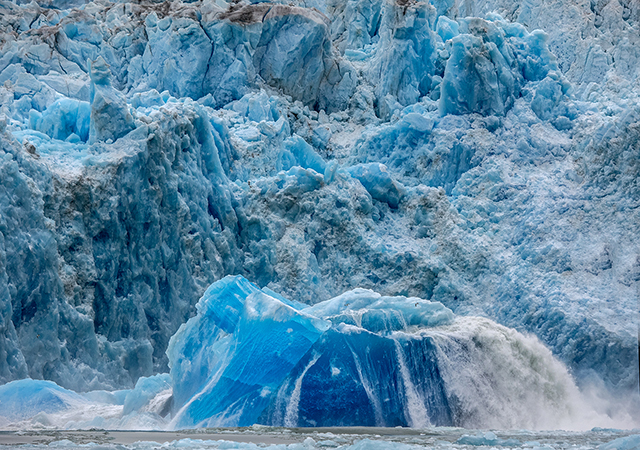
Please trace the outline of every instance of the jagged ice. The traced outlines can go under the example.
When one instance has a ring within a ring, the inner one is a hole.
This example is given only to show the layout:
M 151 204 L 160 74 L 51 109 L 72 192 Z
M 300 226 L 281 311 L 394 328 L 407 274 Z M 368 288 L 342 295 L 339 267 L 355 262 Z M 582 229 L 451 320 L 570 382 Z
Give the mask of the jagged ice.
M 558 412 L 588 402 L 598 416 L 625 426 L 637 423 L 638 377 L 639 187 L 640 111 L 638 89 L 640 7 L 634 1 L 567 2 L 499 0 L 414 2 L 371 0 L 236 3 L 213 1 L 153 3 L 55 0 L 40 3 L 0 2 L 0 378 L 9 397 L 12 385 L 31 390 L 48 405 L 73 404 L 76 412 L 102 405 L 90 421 L 69 411 L 62 425 L 134 427 L 262 422 L 307 425 L 365 422 L 375 425 L 472 424 L 483 427 L 542 427 L 521 410 Z M 294 339 L 291 354 L 278 354 L 263 379 L 244 378 L 238 369 L 250 354 L 232 350 L 236 344 L 267 345 L 269 333 Z M 238 297 L 231 315 L 205 318 L 200 308 L 215 300 L 208 293 L 228 275 L 242 275 Z M 517 397 L 514 386 L 496 375 L 509 368 L 517 378 L 542 388 L 547 381 L 566 394 L 561 406 Z M 354 403 L 324 417 L 313 391 L 353 392 Z M 195 323 L 209 321 L 212 353 L 191 353 L 190 340 L 205 338 L 185 331 Z M 239 382 L 246 387 L 241 397 L 200 408 L 196 397 L 211 395 Z M 371 344 L 392 367 L 365 364 L 362 352 Z M 416 318 L 402 298 L 437 308 Z M 340 300 L 363 294 L 362 316 Z M 518 347 L 545 368 L 537 379 Z M 482 372 L 494 383 L 462 389 Z M 266 326 L 276 317 L 296 325 L 292 329 Z M 249 322 L 263 334 L 245 334 Z M 483 351 L 464 344 L 483 341 Z M 388 385 L 368 381 L 390 376 Z M 44 408 L 36 420 L 51 420 Z M 137 392 L 127 403 L 122 392 Z

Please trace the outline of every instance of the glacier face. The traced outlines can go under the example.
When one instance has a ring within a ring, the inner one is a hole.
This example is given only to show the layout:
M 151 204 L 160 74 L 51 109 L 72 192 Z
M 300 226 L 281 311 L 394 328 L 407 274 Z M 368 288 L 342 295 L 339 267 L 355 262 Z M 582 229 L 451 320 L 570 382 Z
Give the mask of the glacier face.
M 75 391 L 133 388 L 139 378 L 169 371 L 168 340 L 196 311 L 196 303 L 213 282 L 233 273 L 300 303 L 314 304 L 361 286 L 388 296 L 413 296 L 442 304 L 458 316 L 482 316 L 537 337 L 568 367 L 582 389 L 621 402 L 638 394 L 637 324 L 640 253 L 638 246 L 639 201 L 638 4 L 629 1 L 585 2 L 490 0 L 476 2 L 302 1 L 291 4 L 212 1 L 119 3 L 52 0 L 48 3 L 0 2 L 0 306 L 0 379 L 4 382 L 28 377 L 49 380 Z M 296 389 L 296 374 L 325 370 L 334 340 L 324 337 L 310 343 L 322 357 L 303 360 L 287 381 L 287 396 Z M 285 406 L 272 405 L 269 417 L 287 417 Z M 386 352 L 399 362 L 396 344 L 387 343 Z M 307 394 L 300 386 L 299 408 L 306 408 Z M 338 333 L 333 339 L 359 339 Z

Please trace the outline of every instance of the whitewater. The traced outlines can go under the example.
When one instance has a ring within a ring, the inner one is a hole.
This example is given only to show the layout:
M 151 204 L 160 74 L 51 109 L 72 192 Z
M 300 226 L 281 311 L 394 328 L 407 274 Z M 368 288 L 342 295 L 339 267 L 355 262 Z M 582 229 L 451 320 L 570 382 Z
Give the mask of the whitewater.
M 639 332 L 640 260 L 640 4 L 632 0 L 441 0 L 149 1 L 3 0 L 0 4 L 0 424 L 0 444 L 43 447 L 210 448 L 416 448 L 637 449 L 640 439 L 632 430 L 640 426 Z M 95 430 L 163 431 L 140 443 Z

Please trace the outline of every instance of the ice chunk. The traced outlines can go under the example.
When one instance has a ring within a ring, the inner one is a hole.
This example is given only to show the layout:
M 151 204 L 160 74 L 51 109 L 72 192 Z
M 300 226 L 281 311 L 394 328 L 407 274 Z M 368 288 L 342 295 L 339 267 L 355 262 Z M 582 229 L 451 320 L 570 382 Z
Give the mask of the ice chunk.
M 255 51 L 254 62 L 257 72 L 268 84 L 282 89 L 295 99 L 312 106 L 317 103 L 329 111 L 344 107 L 354 88 L 350 67 L 337 59 L 332 50 L 327 19 L 320 13 L 314 10 L 282 5 L 272 5 L 262 19 L 263 23 L 262 32 Z M 244 9 L 255 9 L 256 5 L 250 5 Z
M 98 427 L 112 429 L 161 429 L 166 425 L 161 415 L 168 412 L 167 404 L 170 403 L 170 390 L 167 382 L 169 378 L 168 373 L 147 378 L 141 378 L 135 389 L 111 392 L 103 391 L 93 391 L 81 394 L 65 389 L 50 381 L 26 379 L 12 382 L 0 387 L 0 421 L 6 421 L 21 429 L 34 427 L 39 428 L 43 426 L 70 429 L 85 429 Z
M 386 203 L 392 208 L 397 208 L 405 194 L 405 189 L 403 185 L 392 178 L 385 165 L 378 163 L 370 163 L 368 164 L 358 164 L 347 169 L 348 173 L 353 177 L 359 180 L 372 197 L 377 200 Z
M 368 76 L 374 86 L 377 99 L 379 117 L 390 118 L 394 108 L 390 107 L 396 99 L 401 107 L 413 104 L 430 91 L 435 68 L 435 58 L 436 36 L 431 27 L 435 14 L 435 9 L 426 2 L 405 5 L 386 2 L 384 8 L 380 32 L 380 42 L 378 46 L 376 56 L 369 67 Z
M 454 318 L 453 312 L 438 302 L 433 302 L 413 297 L 387 297 L 366 289 L 355 289 L 329 300 L 317 304 L 304 310 L 305 313 L 331 320 L 333 324 L 344 323 L 356 325 L 372 332 L 388 332 L 406 329 L 410 327 L 426 327 L 450 324 Z
M 525 82 L 542 80 L 552 70 L 557 70 L 557 64 L 547 45 L 547 35 L 539 30 L 529 33 L 519 27 L 510 25 L 498 15 L 489 15 L 488 20 L 473 18 L 462 19 L 458 21 L 457 33 L 453 33 L 452 25 L 443 19 L 437 23 L 441 24 L 443 36 L 448 38 L 446 49 L 450 56 L 447 61 L 443 80 L 440 86 L 440 113 L 445 114 L 462 114 L 472 112 L 488 115 L 503 115 L 510 109 L 520 92 L 521 87 Z
M 537 427 L 584 418 L 592 419 L 567 371 L 539 342 L 485 319 L 470 317 L 455 318 L 451 310 L 439 303 L 410 297 L 386 297 L 364 289 L 358 289 L 299 311 L 291 308 L 240 277 L 228 277 L 212 285 L 198 305 L 198 315 L 187 323 L 171 340 L 170 353 L 174 391 L 185 405 L 177 404 L 173 427 L 214 426 L 241 426 L 256 423 L 284 426 L 414 426 L 445 425 L 484 427 Z M 460 442 L 467 445 L 515 445 L 515 441 L 502 441 L 491 435 L 465 438 Z M 516 400 L 527 406 L 517 413 L 504 407 Z M 521 392 L 521 382 L 529 386 L 526 393 Z
M 303 313 L 264 293 L 240 276 L 226 278 L 212 285 L 198 304 L 198 315 L 182 326 L 172 339 L 168 351 L 171 366 L 175 403 L 174 427 L 215 426 L 244 426 L 254 424 L 268 403 L 271 396 L 293 367 L 329 326 L 328 322 Z
M 478 446 L 494 446 L 513 447 L 521 445 L 521 442 L 515 439 L 508 439 L 506 440 L 498 438 L 494 432 L 479 432 L 476 436 L 464 435 L 457 440 L 455 444 Z
M 640 446 L 640 435 L 633 435 L 629 436 L 615 439 L 605 444 L 602 444 L 599 448 L 599 450 L 637 450 Z
M 443 80 L 441 84 L 440 107 L 442 114 L 475 112 L 487 115 L 495 114 L 502 115 L 510 106 L 513 101 L 514 89 L 514 80 L 509 68 L 495 45 L 491 43 L 484 44 L 481 38 L 468 34 L 464 34 L 451 38 L 451 56 L 448 60 Z
M 438 18 L 436 26 L 436 30 L 438 34 L 443 41 L 449 40 L 458 35 L 459 24 L 455 21 L 450 19 L 443 15 Z
M 50 381 L 23 379 L 0 386 L 0 416 L 14 421 L 26 419 L 41 413 L 56 413 L 87 402 L 81 395 L 63 388 Z
M 319 154 L 305 141 L 299 135 L 295 135 L 284 141 L 282 153 L 280 155 L 277 167 L 281 170 L 288 170 L 292 167 L 299 166 L 303 168 L 312 169 L 321 174 L 323 174 L 326 166 L 325 162 Z
M 125 415 L 139 411 L 161 392 L 171 388 L 171 379 L 169 374 L 159 374 L 151 377 L 140 377 L 136 383 L 135 388 L 127 393 L 123 405 L 123 415 Z
M 198 21 L 188 16 L 178 17 L 165 16 L 159 21 L 155 11 L 146 17 L 145 24 L 145 29 L 148 36 L 148 43 L 143 56 L 143 69 L 149 77 L 148 84 L 159 91 L 168 90 L 174 97 L 190 97 L 196 100 L 206 94 L 203 91 L 204 81 L 209 73 L 209 63 L 213 56 L 214 44 L 209 37 L 206 31 Z M 223 44 L 215 50 L 220 54 L 226 50 Z
M 135 126 L 124 97 L 121 93 L 111 86 L 111 73 L 109 67 L 101 56 L 90 64 L 91 86 L 90 102 L 91 106 L 91 116 L 89 136 L 91 141 L 114 141 L 130 132 Z

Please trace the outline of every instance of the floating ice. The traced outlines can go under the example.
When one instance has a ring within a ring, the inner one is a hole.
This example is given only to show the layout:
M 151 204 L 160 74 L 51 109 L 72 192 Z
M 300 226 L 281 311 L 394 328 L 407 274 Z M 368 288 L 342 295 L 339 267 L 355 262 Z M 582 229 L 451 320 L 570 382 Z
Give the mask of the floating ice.
M 510 439 L 506 440 L 498 438 L 494 432 L 483 432 L 474 436 L 468 435 L 464 435 L 456 441 L 456 444 L 476 446 L 489 446 L 512 447 L 516 447 L 522 444 L 516 439 Z
M 174 400 L 172 427 L 217 426 L 244 426 L 256 423 L 280 426 L 432 426 L 522 427 L 537 428 L 555 425 L 570 426 L 578 420 L 593 420 L 565 368 L 538 342 L 486 320 L 477 318 L 455 318 L 453 312 L 441 304 L 417 298 L 386 297 L 367 290 L 356 290 L 299 311 L 265 293 L 241 277 L 227 277 L 213 284 L 198 304 L 198 315 L 182 326 L 172 339 L 169 348 Z M 505 406 L 518 402 L 527 406 L 517 413 Z M 522 392 L 522 384 L 528 385 L 527 392 Z
M 169 374 L 161 374 L 151 377 L 139 379 L 134 389 L 109 392 L 105 391 L 92 391 L 85 393 L 77 393 L 63 388 L 50 381 L 24 379 L 8 383 L 0 387 L 0 422 L 5 428 L 14 429 L 34 428 L 77 429 L 103 428 L 108 429 L 165 429 L 168 423 L 162 418 L 168 415 L 171 403 L 171 390 Z
M 288 430 L 257 426 L 242 430 L 203 430 L 194 436 L 194 432 L 179 432 L 175 433 L 88 431 L 84 432 L 52 430 L 38 430 L 7 435 L 14 442 L 27 445 L 35 449 L 74 449 L 92 447 L 104 449 L 130 449 L 149 450 L 158 448 L 177 449 L 223 449 L 254 450 L 261 448 L 272 450 L 308 450 L 341 448 L 347 450 L 387 450 L 391 449 L 406 450 L 421 450 L 425 449 L 448 450 L 455 448 L 470 450 L 478 447 L 456 443 L 457 438 L 472 431 L 458 428 L 430 429 L 421 433 L 417 430 L 369 428 L 322 430 Z M 629 431 L 597 429 L 580 433 L 561 431 L 549 431 L 537 432 L 529 430 L 496 432 L 497 440 L 513 442 L 503 447 L 512 449 L 531 448 L 541 450 L 560 450 L 567 447 L 596 450 L 623 439 L 633 441 L 637 436 L 629 436 Z
M 50 381 L 23 379 L 0 386 L 0 417 L 11 420 L 20 420 L 30 418 L 40 413 L 57 413 L 83 403 L 88 403 L 81 395 L 63 388 Z
M 599 450 L 634 450 L 640 448 L 640 435 L 632 435 L 625 437 L 619 438 L 605 444 L 602 444 L 599 448 Z

